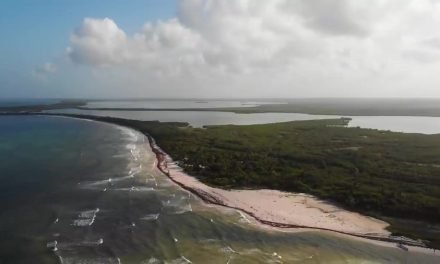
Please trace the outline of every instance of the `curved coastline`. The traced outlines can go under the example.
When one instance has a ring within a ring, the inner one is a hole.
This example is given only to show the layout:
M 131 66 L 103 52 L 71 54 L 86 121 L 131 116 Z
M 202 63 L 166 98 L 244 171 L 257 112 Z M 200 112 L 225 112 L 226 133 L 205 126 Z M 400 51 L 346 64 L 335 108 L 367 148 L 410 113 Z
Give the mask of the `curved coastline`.
M 50 116 L 81 119 L 83 120 L 101 122 L 110 124 L 130 129 L 138 132 L 147 137 L 151 149 L 156 157 L 156 168 L 168 177 L 171 181 L 185 190 L 190 192 L 208 204 L 236 210 L 245 214 L 253 218 L 257 224 L 261 224 L 262 227 L 267 227 L 292 232 L 295 228 L 297 233 L 299 228 L 306 231 L 320 231 L 352 237 L 354 239 L 359 239 L 380 245 L 390 247 L 396 247 L 396 243 L 402 249 L 408 250 L 410 247 L 411 251 L 438 256 L 437 252 L 432 253 L 432 249 L 428 248 L 423 244 L 413 240 L 407 240 L 400 237 L 395 237 L 383 235 L 363 234 L 348 232 L 326 228 L 304 225 L 290 224 L 274 221 L 265 220 L 254 213 L 243 208 L 229 205 L 214 195 L 206 191 L 189 186 L 173 177 L 170 173 L 170 169 L 168 165 L 171 160 L 172 163 L 171 157 L 160 148 L 156 143 L 153 137 L 147 133 L 132 127 L 119 124 L 104 120 L 95 119 L 91 116 L 87 116 L 58 114 L 32 113 L 11 114 L 13 115 L 31 115 Z M 401 245 L 405 245 L 409 247 L 401 247 Z M 192 178 L 196 179 L 191 176 L 187 176 Z
M 207 191 L 189 186 L 183 182 L 178 180 L 174 177 L 171 174 L 168 164 L 170 160 L 170 156 L 163 151 L 156 143 L 154 139 L 150 135 L 146 135 L 150 144 L 151 149 L 155 153 L 157 161 L 156 167 L 173 182 L 182 188 L 192 193 L 206 203 L 233 209 L 246 214 L 254 219 L 259 224 L 270 227 L 282 229 L 299 229 L 312 230 L 325 231 L 358 238 L 377 241 L 403 244 L 409 246 L 416 247 L 424 249 L 428 249 L 425 245 L 416 241 L 403 239 L 400 237 L 396 237 L 388 236 L 388 231 L 381 234 L 366 234 L 342 231 L 329 228 L 294 224 L 292 224 L 266 220 L 254 213 L 244 208 L 235 206 L 228 204 L 217 196 Z

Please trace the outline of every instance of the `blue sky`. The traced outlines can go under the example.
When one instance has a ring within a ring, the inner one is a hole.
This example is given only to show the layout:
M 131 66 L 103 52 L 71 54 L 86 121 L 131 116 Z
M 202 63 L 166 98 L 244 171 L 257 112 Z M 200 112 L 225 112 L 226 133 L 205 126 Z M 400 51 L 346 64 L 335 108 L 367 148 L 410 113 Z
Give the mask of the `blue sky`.
M 440 76 L 438 72 L 440 62 L 440 0 L 434 0 L 341 0 L 335 1 L 317 0 L 116 0 L 0 0 L 0 98 L 35 98 L 98 97 L 102 98 L 141 97 L 260 97 L 440 97 Z
M 34 94 L 34 87 L 38 86 L 30 76 L 33 69 L 49 60 L 61 56 L 68 44 L 70 34 L 86 17 L 99 18 L 111 17 L 128 35 L 140 30 L 146 21 L 166 20 L 176 15 L 175 0 L 43 0 L 0 0 L 0 34 L 2 38 L 0 42 L 0 98 L 15 97 L 32 97 L 39 94 L 37 90 Z M 42 97 L 51 95 L 43 92 Z M 54 93 L 54 96 L 61 95 L 64 93 Z

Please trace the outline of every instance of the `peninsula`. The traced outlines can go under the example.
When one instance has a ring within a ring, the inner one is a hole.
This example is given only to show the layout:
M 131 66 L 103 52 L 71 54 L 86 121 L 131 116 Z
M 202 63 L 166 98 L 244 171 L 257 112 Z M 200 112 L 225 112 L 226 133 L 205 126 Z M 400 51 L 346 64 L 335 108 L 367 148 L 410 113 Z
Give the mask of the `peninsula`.
M 257 218 L 260 222 L 280 227 L 310 227 L 355 235 L 385 238 L 390 234 L 412 238 L 409 244 L 425 244 L 430 247 L 439 248 L 440 186 L 440 135 L 407 134 L 367 129 L 344 127 L 350 119 L 317 120 L 246 126 L 217 126 L 201 128 L 193 128 L 184 123 L 165 123 L 80 115 L 66 115 L 72 117 L 85 118 L 113 123 L 137 129 L 145 134 L 159 146 L 159 168 L 181 186 L 191 190 L 209 202 L 240 209 Z M 296 214 L 307 213 L 311 218 L 293 216 L 293 206 L 297 206 Z M 253 203 L 254 198 L 263 199 L 260 204 Z M 214 189 L 200 188 L 199 184 L 207 185 Z M 274 210 L 286 210 L 274 215 Z M 171 157 L 183 171 L 174 165 Z M 276 202 L 270 200 L 276 196 Z M 273 206 L 271 211 L 267 206 Z

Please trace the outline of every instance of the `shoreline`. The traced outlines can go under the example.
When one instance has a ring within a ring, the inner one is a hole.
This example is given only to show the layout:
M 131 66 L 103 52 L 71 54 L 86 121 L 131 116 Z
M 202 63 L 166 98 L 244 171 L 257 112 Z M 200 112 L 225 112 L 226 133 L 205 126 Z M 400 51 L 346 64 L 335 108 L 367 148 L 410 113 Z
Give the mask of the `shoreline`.
M 398 245 L 405 245 L 405 249 L 400 246 L 400 250 L 407 251 L 408 247 L 412 252 L 416 252 L 430 255 L 439 256 L 439 252 L 432 251 L 435 250 L 413 240 L 404 240 L 400 237 L 394 237 L 360 234 L 335 230 L 327 228 L 323 228 L 305 225 L 289 224 L 281 223 L 277 221 L 268 221 L 243 208 L 231 206 L 216 198 L 216 196 L 202 190 L 195 189 L 179 181 L 170 175 L 170 171 L 168 167 L 168 162 L 172 163 L 171 157 L 162 150 L 156 143 L 153 137 L 146 132 L 143 132 L 138 129 L 127 124 L 106 120 L 99 119 L 100 117 L 87 116 L 59 114 L 33 113 L 23 113 L 11 115 L 32 115 L 49 116 L 62 117 L 102 122 L 128 128 L 139 132 L 148 138 L 150 149 L 155 155 L 157 163 L 155 165 L 159 171 L 167 176 L 173 183 L 190 192 L 203 201 L 208 205 L 219 206 L 225 209 L 230 209 L 249 216 L 253 220 L 253 224 L 257 224 L 257 227 L 279 232 L 324 232 L 333 234 L 379 245 L 399 249 Z M 198 181 L 195 177 L 187 175 L 188 177 Z M 216 190 L 225 190 L 212 188 Z M 210 187 L 202 183 L 206 187 Z
M 383 230 L 384 232 L 380 234 L 365 234 L 345 231 L 322 227 L 286 223 L 275 221 L 267 220 L 250 211 L 245 208 L 232 205 L 221 199 L 217 193 L 210 193 L 209 190 L 204 190 L 200 188 L 195 188 L 172 176 L 170 170 L 174 172 L 179 172 L 168 166 L 170 161 L 172 161 L 169 155 L 164 152 L 156 143 L 154 139 L 149 134 L 144 134 L 148 139 L 151 149 L 156 156 L 157 163 L 156 168 L 164 174 L 174 183 L 183 189 L 193 194 L 207 204 L 219 206 L 230 209 L 236 210 L 249 216 L 258 224 L 262 225 L 263 227 L 274 228 L 283 230 L 294 229 L 302 229 L 306 231 L 324 231 L 347 236 L 372 242 L 377 242 L 382 245 L 386 244 L 389 246 L 397 247 L 398 246 L 390 243 L 394 243 L 404 245 L 425 253 L 430 249 L 423 244 L 416 241 L 404 239 L 400 237 L 392 237 L 388 231 Z M 208 188 L 220 191 L 226 191 L 224 190 L 210 187 L 198 181 L 195 177 L 187 175 Z M 273 190 L 253 190 L 258 192 L 267 191 L 280 192 Z M 377 220 L 370 217 L 362 215 L 363 217 L 375 220 Z M 305 194 L 299 194 L 311 197 L 313 197 Z M 358 214 L 356 213 L 347 211 L 348 213 Z M 235 191 L 240 192 L 240 190 Z

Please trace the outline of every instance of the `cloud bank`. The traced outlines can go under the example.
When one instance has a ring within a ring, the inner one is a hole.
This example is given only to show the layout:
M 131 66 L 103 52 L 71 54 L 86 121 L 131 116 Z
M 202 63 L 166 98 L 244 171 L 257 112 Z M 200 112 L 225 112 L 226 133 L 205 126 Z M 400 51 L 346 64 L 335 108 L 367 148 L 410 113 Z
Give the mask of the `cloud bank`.
M 67 52 L 72 62 L 92 68 L 97 82 L 115 95 L 127 93 L 143 96 L 233 97 L 372 96 L 440 96 L 437 85 L 440 81 L 437 71 L 440 54 L 440 0 L 375 0 L 365 1 L 343 0 L 274 0 L 266 1 L 244 0 L 179 0 L 177 17 L 165 21 L 147 22 L 140 31 L 130 36 L 110 18 L 86 18 L 72 34 Z

